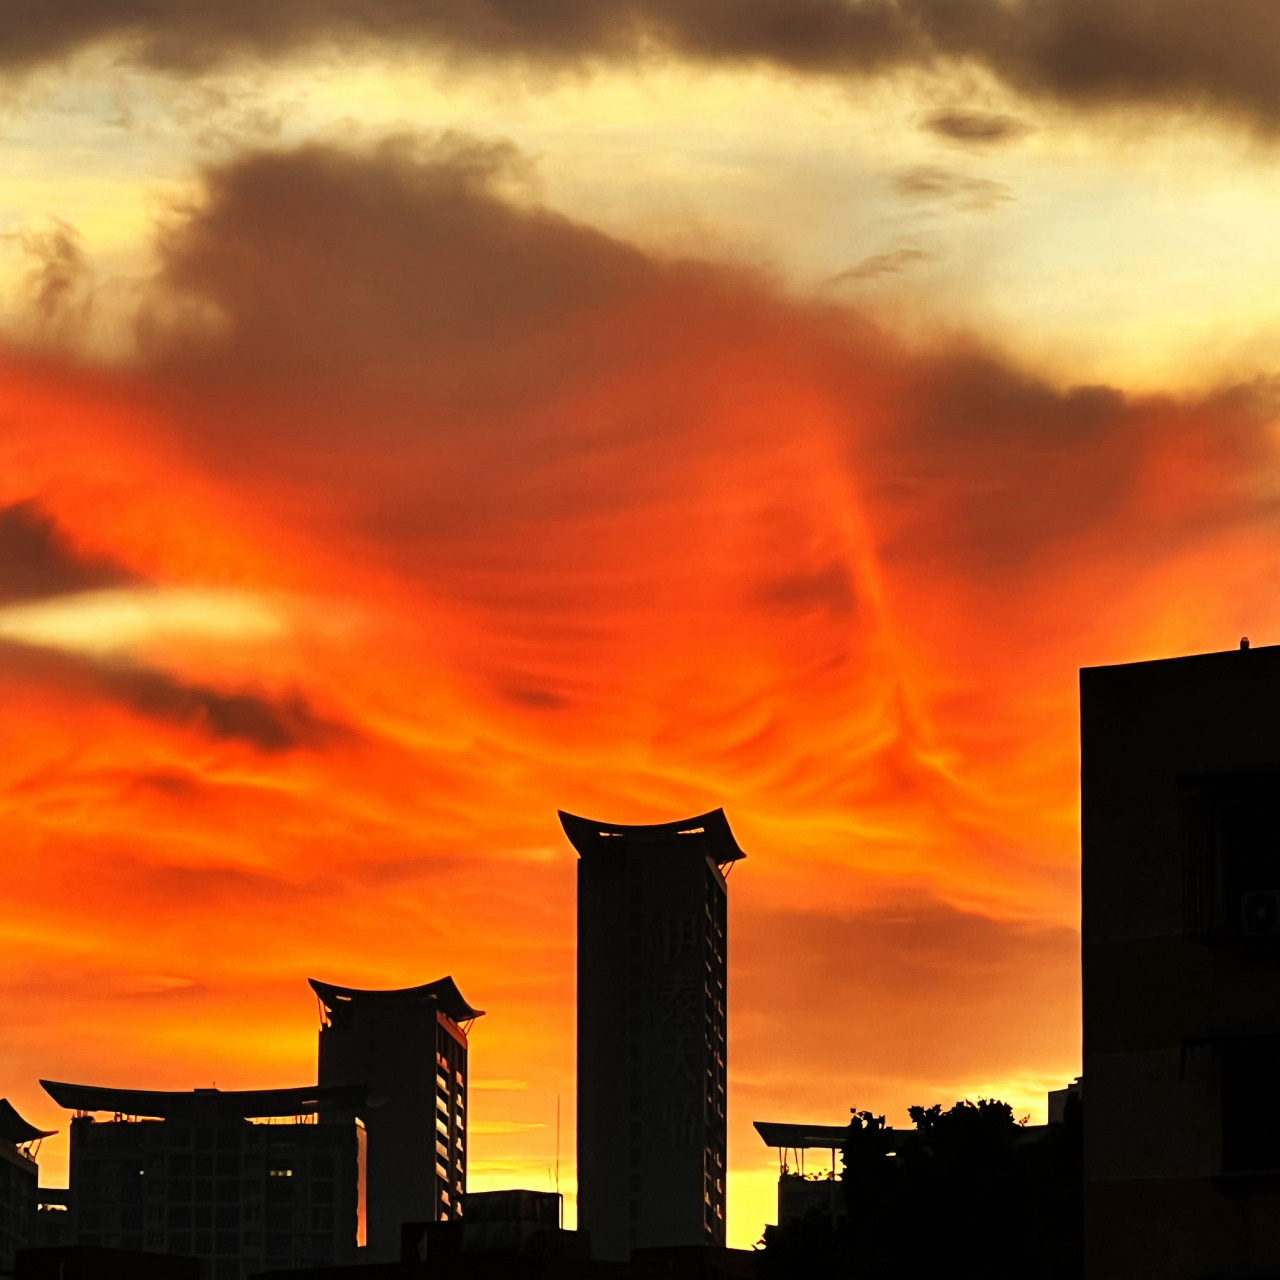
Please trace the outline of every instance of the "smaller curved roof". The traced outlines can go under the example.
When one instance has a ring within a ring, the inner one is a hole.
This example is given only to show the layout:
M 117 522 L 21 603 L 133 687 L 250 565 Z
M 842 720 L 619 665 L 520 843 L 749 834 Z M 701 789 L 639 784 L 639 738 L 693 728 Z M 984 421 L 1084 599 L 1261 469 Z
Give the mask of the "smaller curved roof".
M 214 1101 L 219 1117 L 241 1119 L 298 1116 L 329 1109 L 360 1110 L 366 1105 L 365 1085 L 325 1086 L 237 1091 L 202 1089 L 191 1091 L 159 1091 L 124 1089 L 42 1080 L 41 1084 L 57 1103 L 67 1109 L 86 1112 L 111 1112 L 125 1115 L 166 1119 L 191 1117 L 197 1102 Z
M 746 857 L 738 845 L 722 808 L 680 821 L 666 823 L 630 825 L 601 822 L 559 811 L 558 815 L 562 826 L 571 843 L 581 856 L 616 848 L 619 839 L 648 843 L 682 840 L 697 841 L 720 867 Z
M 843 1147 L 850 1135 L 849 1127 L 793 1123 L 755 1121 L 754 1127 L 768 1146 L 785 1149 L 800 1149 L 819 1148 L 828 1150 Z
M 7 1099 L 0 1099 L 0 1140 L 16 1145 L 33 1141 L 51 1136 L 58 1131 L 42 1131 L 26 1122 Z
M 357 1004 L 376 1007 L 411 1007 L 425 1005 L 435 1005 L 458 1024 L 483 1016 L 484 1011 L 473 1008 L 465 999 L 450 975 L 433 982 L 410 988 L 386 990 L 365 990 L 336 985 L 309 978 L 309 984 L 329 1011 L 344 1005 Z

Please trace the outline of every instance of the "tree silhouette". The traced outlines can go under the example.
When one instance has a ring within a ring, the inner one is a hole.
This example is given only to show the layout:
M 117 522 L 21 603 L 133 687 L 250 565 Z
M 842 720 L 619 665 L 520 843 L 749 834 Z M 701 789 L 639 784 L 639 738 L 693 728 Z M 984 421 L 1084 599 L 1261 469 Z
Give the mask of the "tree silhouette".
M 826 1214 L 812 1212 L 804 1221 L 765 1230 L 764 1275 L 769 1278 L 806 1276 L 817 1271 L 867 1280 L 934 1280 L 938 1277 L 971 1272 L 995 1280 L 1074 1280 L 1081 1275 L 1081 1119 L 1078 1101 L 1072 1098 L 1065 1122 L 1032 1131 L 1017 1122 L 1008 1103 L 993 1099 L 909 1109 L 914 1131 L 887 1130 L 883 1116 L 853 1110 L 843 1149 L 842 1192 L 844 1215 L 837 1225 Z

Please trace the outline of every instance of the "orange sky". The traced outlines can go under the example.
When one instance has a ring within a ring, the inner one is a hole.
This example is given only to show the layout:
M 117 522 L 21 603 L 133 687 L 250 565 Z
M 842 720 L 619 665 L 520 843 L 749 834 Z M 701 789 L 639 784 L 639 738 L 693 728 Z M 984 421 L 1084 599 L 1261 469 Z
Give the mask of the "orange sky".
M 711 223 L 691 238 L 553 206 L 525 150 L 472 132 L 327 135 L 262 147 L 246 125 L 243 144 L 193 158 L 183 188 L 136 237 L 131 275 L 86 252 L 80 232 L 26 231 L 0 346 L 0 794 L 5 947 L 0 952 L 0 1088 L 31 1121 L 66 1130 L 37 1077 L 156 1088 L 303 1084 L 314 1070 L 316 1015 L 306 977 L 376 988 L 452 976 L 485 1015 L 472 1034 L 472 1186 L 547 1185 L 563 1100 L 562 1169 L 573 1187 L 574 857 L 555 820 L 557 807 L 616 822 L 664 821 L 723 805 L 748 858 L 730 880 L 731 1237 L 749 1245 L 770 1213 L 772 1157 L 749 1129 L 754 1118 L 839 1122 L 853 1104 L 904 1121 L 906 1106 L 994 1092 L 1039 1118 L 1045 1093 L 1078 1071 L 1076 671 L 1081 666 L 1268 641 L 1279 621 L 1273 388 L 1265 368 L 1228 378 L 1217 364 L 1166 389 L 1072 377 L 1068 356 L 1036 364 L 998 308 L 981 323 L 922 324 L 918 294 L 855 300 L 713 244 Z M 47 1178 L 65 1176 L 62 1137 L 45 1145 Z M 867 280 L 917 260 L 867 266 Z

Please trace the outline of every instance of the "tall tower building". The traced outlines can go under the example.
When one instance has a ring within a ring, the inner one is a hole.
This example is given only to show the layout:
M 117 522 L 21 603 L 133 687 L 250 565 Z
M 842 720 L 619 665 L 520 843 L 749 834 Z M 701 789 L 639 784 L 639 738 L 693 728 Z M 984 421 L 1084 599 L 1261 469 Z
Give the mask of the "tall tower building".
M 468 1028 L 483 1012 L 468 1005 L 450 976 L 418 987 L 385 991 L 360 990 L 309 980 L 322 1006 L 318 1073 L 320 1085 L 366 1085 L 370 1103 L 365 1113 L 368 1188 L 367 1262 L 398 1261 L 403 1224 L 460 1218 L 466 1186 L 467 1146 L 466 1124 Z
M 743 857 L 721 809 L 682 822 L 626 827 L 560 813 L 563 829 L 578 853 L 577 1152 L 579 1226 L 590 1233 L 596 1258 L 626 1260 L 633 1248 L 724 1244 L 726 1224 L 727 869 Z

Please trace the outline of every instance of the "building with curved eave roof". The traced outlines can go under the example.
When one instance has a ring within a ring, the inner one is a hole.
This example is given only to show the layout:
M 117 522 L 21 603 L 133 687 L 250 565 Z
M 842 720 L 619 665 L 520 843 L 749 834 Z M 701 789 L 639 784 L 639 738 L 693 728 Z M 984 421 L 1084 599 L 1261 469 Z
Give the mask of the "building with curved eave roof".
M 364 1086 L 286 1088 L 234 1091 L 203 1088 L 190 1091 L 162 1091 L 40 1081 L 52 1099 L 75 1114 L 71 1122 L 69 1207 L 71 1242 L 79 1246 L 197 1257 L 205 1280 L 241 1280 L 266 1268 L 339 1265 L 357 1261 L 365 1209 L 365 1132 L 359 1117 L 367 1106 Z
M 679 822 L 636 826 L 605 823 L 561 812 L 562 827 L 578 854 L 577 1150 L 579 1227 L 590 1233 L 594 1257 L 626 1261 L 632 1249 L 726 1244 L 727 871 L 744 856 L 721 809 Z
M 402 1225 L 460 1218 L 467 1170 L 467 1060 L 469 1027 L 484 1012 L 469 1005 L 450 976 L 420 986 L 394 990 L 365 990 L 309 980 L 320 1002 L 319 1079 L 323 1086 L 367 1085 L 371 1104 L 365 1114 L 368 1145 L 368 1211 L 366 1261 L 391 1262 L 399 1258 Z
M 15 1251 L 31 1243 L 34 1239 L 38 1193 L 38 1171 L 35 1158 L 41 1140 L 55 1132 L 39 1130 L 25 1121 L 7 1099 L 0 1099 L 0 1274 L 9 1274 L 13 1268 Z

